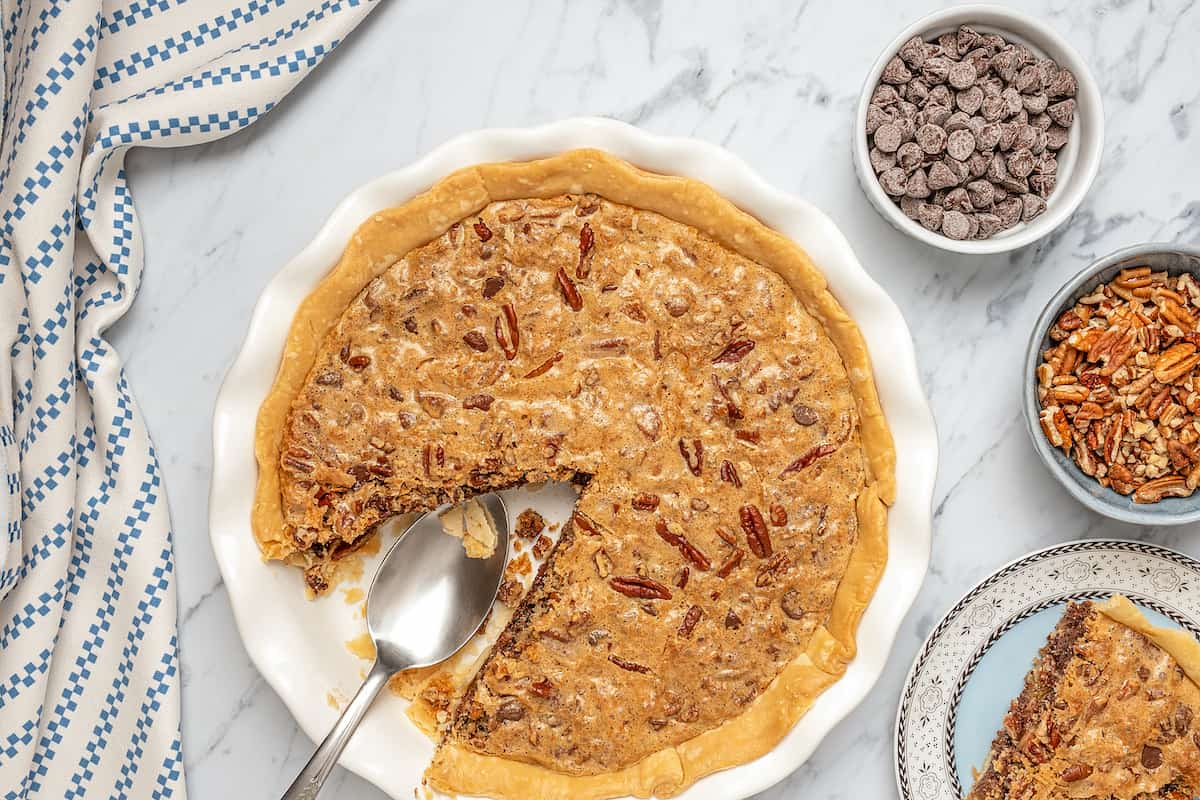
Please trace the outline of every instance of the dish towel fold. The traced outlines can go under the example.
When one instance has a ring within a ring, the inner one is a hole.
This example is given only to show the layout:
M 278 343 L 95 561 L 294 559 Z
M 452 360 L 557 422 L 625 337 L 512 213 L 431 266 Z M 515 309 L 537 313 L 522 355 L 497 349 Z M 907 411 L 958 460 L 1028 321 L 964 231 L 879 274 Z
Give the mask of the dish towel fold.
M 370 0 L 7 0 L 0 4 L 3 39 L 3 131 L 0 143 L 0 338 L 0 554 L 0 798 L 184 798 L 174 571 L 170 522 L 156 454 L 116 354 L 102 336 L 130 307 L 141 281 L 144 251 L 124 164 L 130 146 L 173 147 L 211 141 L 237 131 L 265 114 L 348 35 L 374 5 Z

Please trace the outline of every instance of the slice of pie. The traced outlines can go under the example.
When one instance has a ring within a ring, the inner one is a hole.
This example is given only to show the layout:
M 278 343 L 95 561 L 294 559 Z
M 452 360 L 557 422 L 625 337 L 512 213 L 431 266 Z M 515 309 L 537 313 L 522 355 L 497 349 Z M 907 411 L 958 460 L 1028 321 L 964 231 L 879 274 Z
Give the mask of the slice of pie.
M 575 513 L 482 666 L 465 680 L 428 680 L 422 699 L 435 693 L 442 742 L 428 779 L 438 789 L 494 797 L 596 797 L 677 793 L 708 772 L 750 760 L 771 748 L 854 655 L 854 631 L 886 561 L 886 505 L 894 495 L 894 455 L 860 334 L 801 250 L 695 181 L 646 173 L 597 151 L 576 151 L 543 161 L 486 165 L 456 173 L 404 206 L 379 213 L 358 230 L 337 267 L 297 312 L 275 387 L 263 405 L 258 426 L 259 485 L 253 525 L 265 555 L 301 567 L 311 593 L 326 593 L 338 578 L 340 562 L 390 517 L 526 482 L 573 481 L 581 488 Z
M 1200 659 L 1200 644 L 1182 631 L 1154 627 L 1128 599 L 1117 595 L 1104 605 L 1070 604 L 1036 661 L 994 741 L 986 768 L 968 795 L 968 800 L 1064 800 L 1068 798 L 1095 798 L 1102 800 L 1191 800 L 1200 795 Z

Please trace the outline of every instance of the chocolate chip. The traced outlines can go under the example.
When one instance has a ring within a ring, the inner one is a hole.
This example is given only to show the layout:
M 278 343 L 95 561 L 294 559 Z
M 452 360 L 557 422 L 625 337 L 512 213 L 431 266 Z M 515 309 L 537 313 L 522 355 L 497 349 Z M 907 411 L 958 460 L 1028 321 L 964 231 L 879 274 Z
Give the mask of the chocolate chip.
M 971 86 L 956 93 L 955 100 L 958 109 L 969 115 L 974 115 L 981 107 L 984 97 L 983 90 L 978 86 Z
M 1031 221 L 1046 211 L 1046 203 L 1043 198 L 1035 194 L 1030 193 L 1026 193 L 1021 195 L 1020 199 L 1022 206 L 1021 220 L 1025 222 Z
M 917 198 L 927 198 L 930 194 L 930 190 L 927 181 L 927 177 L 924 169 L 916 169 L 909 177 L 906 184 L 905 193 L 908 197 Z
M 1018 91 L 1023 94 L 1040 93 L 1044 88 L 1045 75 L 1041 69 L 1036 65 L 1031 64 L 1022 67 L 1015 79 L 1015 86 Z
M 1028 148 L 1022 148 L 1013 152 L 1006 161 L 1006 166 L 1010 175 L 1020 178 L 1028 177 L 1033 172 L 1034 164 L 1034 157 Z
M 933 155 L 941 153 L 946 148 L 947 131 L 940 127 L 927 123 L 916 131 L 915 138 L 917 143 L 926 154 Z
M 974 218 L 978 222 L 979 228 L 975 238 L 985 239 L 989 238 L 999 232 L 1002 228 L 1001 220 L 999 216 L 993 213 L 984 212 L 976 214 Z
M 885 153 L 876 147 L 872 147 L 869 153 L 869 158 L 873 168 L 876 173 L 882 172 L 895 166 L 897 161 L 897 157 L 895 153 Z
M 1005 107 L 1005 101 L 999 96 L 985 96 L 981 104 L 980 112 L 987 121 L 992 122 L 997 122 L 1002 118 Z
M 975 180 L 966 184 L 965 188 L 971 201 L 972 205 L 975 209 L 990 209 L 993 205 L 995 201 L 995 189 L 991 182 L 984 180 Z
M 1041 113 L 1047 110 L 1048 102 L 1047 96 L 1043 93 L 1035 94 L 1022 94 L 1021 98 L 1023 109 L 1028 114 L 1036 114 Z
M 1000 217 L 1002 226 L 1005 228 L 1011 227 L 1020 221 L 1023 208 L 1021 198 L 1011 197 L 999 202 L 995 206 L 995 213 Z
M 901 99 L 893 86 L 885 85 L 881 85 L 874 91 L 870 104 L 886 107 L 893 105 Z
M 880 184 L 886 193 L 894 197 L 899 197 L 905 193 L 908 177 L 904 169 L 896 167 L 881 172 L 879 178 Z
M 953 240 L 964 240 L 969 236 L 970 230 L 970 224 L 966 216 L 962 213 L 958 211 L 948 211 L 944 213 L 941 225 L 941 230 L 944 235 Z
M 912 170 L 919 166 L 924 161 L 924 154 L 921 147 L 916 142 L 909 142 L 902 145 L 896 152 L 896 163 L 902 168 L 906 170 Z
M 964 129 L 955 131 L 949 134 L 946 141 L 945 148 L 948 155 L 960 161 L 966 161 L 975 150 L 976 143 L 974 134 L 969 130 Z
M 912 73 L 908 68 L 900 57 L 896 56 L 891 59 L 884 68 L 881 78 L 884 83 L 895 85 L 905 84 L 912 79 Z
M 974 206 L 967 191 L 963 188 L 956 188 L 948 192 L 942 204 L 947 211 L 958 211 L 964 213 L 970 213 L 974 211 Z
M 918 216 L 918 211 L 919 207 L 925 200 L 913 197 L 906 195 L 900 198 L 900 209 L 905 216 L 911 219 L 916 220 Z
M 888 153 L 895 153 L 903 142 L 903 135 L 901 129 L 895 122 L 882 124 L 875 130 L 873 140 L 876 147 L 883 152 Z
M 931 203 L 922 203 L 918 208 L 918 222 L 924 227 L 932 231 L 938 231 L 941 226 L 944 213 L 944 209 L 940 205 L 936 205 Z
M 903 61 L 910 67 L 919 71 L 926 60 L 929 48 L 922 38 L 918 36 L 914 36 L 902 45 L 898 54 Z
M 1047 138 L 1046 143 L 1046 147 L 1051 150 L 1058 150 L 1065 146 L 1068 139 L 1068 130 L 1062 126 L 1052 125 L 1046 132 Z
M 962 90 L 971 86 L 976 82 L 977 74 L 974 64 L 969 61 L 962 61 L 952 65 L 948 71 L 947 76 L 947 82 L 954 88 Z
M 948 107 L 952 106 L 953 101 L 953 97 L 951 89 L 944 84 L 939 86 L 933 86 L 926 101 L 926 106 L 937 105 Z
M 956 36 L 956 44 L 958 53 L 967 53 L 973 49 L 976 48 L 981 38 L 978 32 L 968 26 L 963 25 L 959 27 Z
M 921 74 L 923 79 L 928 85 L 933 86 L 947 82 L 950 69 L 954 63 L 951 60 L 943 56 L 935 56 L 926 59 L 921 68 Z
M 947 120 L 944 127 L 948 134 L 957 130 L 969 130 L 968 122 L 970 117 L 962 110 L 953 112 Z
M 1075 97 L 1077 90 L 1077 85 L 1075 77 L 1069 69 L 1062 68 L 1048 82 L 1046 88 L 1047 95 L 1051 98 L 1062 98 Z
M 868 107 L 866 118 L 866 131 L 868 135 L 873 134 L 881 125 L 891 122 L 895 119 L 895 113 L 878 105 L 872 104 Z
M 955 172 L 945 162 L 939 161 L 933 163 L 929 168 L 927 182 L 930 189 L 935 191 L 956 186 L 959 182 Z
M 983 125 L 976 137 L 976 144 L 979 149 L 986 151 L 992 150 L 997 147 L 1000 141 L 1002 133 L 1002 128 L 1000 124 L 994 122 Z
M 1072 125 L 1074 116 L 1076 101 L 1073 99 L 1067 99 L 1047 107 L 1045 111 L 1050 120 L 1055 124 L 1064 128 L 1068 128 Z
M 930 124 L 943 127 L 952 113 L 951 109 L 945 106 L 927 104 L 918 117 L 918 121 L 922 124 Z

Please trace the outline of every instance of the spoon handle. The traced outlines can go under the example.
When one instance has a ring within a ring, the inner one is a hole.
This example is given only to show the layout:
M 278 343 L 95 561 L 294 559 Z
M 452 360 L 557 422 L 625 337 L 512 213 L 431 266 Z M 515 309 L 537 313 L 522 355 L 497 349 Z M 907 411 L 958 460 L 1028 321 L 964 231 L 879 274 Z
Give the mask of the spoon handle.
M 342 751 L 370 706 L 393 672 L 376 660 L 361 686 L 336 723 L 291 785 L 282 796 L 282 800 L 315 800 L 323 784 L 335 765 Z

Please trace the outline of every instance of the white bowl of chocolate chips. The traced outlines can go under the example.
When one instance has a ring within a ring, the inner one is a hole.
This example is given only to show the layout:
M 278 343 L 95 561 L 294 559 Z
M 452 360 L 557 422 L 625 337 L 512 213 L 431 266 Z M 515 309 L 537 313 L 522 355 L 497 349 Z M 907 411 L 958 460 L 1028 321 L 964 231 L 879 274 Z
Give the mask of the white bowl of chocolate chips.
M 889 45 L 868 74 L 854 123 L 853 155 L 860 184 L 875 207 L 896 228 L 932 246 L 961 253 L 992 254 L 1014 250 L 1038 240 L 1066 221 L 1079 205 L 1099 168 L 1103 139 L 1103 112 L 1099 90 L 1085 63 L 1067 42 L 1042 22 L 998 5 L 965 5 L 930 14 L 905 30 Z

